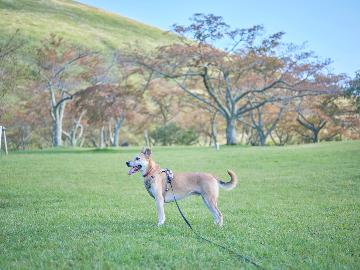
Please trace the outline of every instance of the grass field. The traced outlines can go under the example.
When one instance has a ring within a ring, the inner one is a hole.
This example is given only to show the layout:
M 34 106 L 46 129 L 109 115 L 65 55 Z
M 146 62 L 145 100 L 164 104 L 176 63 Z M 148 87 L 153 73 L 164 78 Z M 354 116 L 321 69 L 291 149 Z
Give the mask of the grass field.
M 226 252 L 197 239 L 185 225 L 173 203 L 166 206 L 167 221 L 163 227 L 156 227 L 155 203 L 144 188 L 139 175 L 128 177 L 124 162 L 134 156 L 138 149 L 129 148 L 115 151 L 71 150 L 28 152 L 12 154 L 0 157 L 0 269 L 110 269 L 129 268 L 134 269 L 153 268 L 188 269 L 234 269 L 255 267 L 238 260 Z M 341 142 L 312 145 L 281 147 L 223 147 L 219 152 L 206 148 L 188 147 L 154 148 L 154 158 L 164 167 L 168 167 L 176 171 L 208 171 L 225 178 L 227 168 L 235 169 L 239 177 L 239 186 L 233 191 L 221 191 L 219 205 L 224 215 L 224 228 L 214 226 L 211 216 L 199 197 L 193 197 L 180 201 L 180 205 L 198 232 L 253 259 L 267 269 L 360 269 L 360 142 Z

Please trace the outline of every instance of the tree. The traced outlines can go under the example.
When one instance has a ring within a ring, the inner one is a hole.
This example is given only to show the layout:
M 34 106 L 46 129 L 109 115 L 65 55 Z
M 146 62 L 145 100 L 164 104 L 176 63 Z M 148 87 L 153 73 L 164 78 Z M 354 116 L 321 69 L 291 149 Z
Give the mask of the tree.
M 216 119 L 218 111 L 213 111 L 210 115 L 210 145 L 213 145 L 216 149 L 218 146 L 218 138 L 217 140 L 218 132 Z
M 136 109 L 138 103 L 137 101 L 143 93 L 127 85 L 125 88 L 123 85 L 107 84 L 105 85 L 89 87 L 78 94 L 76 100 L 76 105 L 79 111 L 85 111 L 90 123 L 99 128 L 100 132 L 99 140 L 99 144 L 94 143 L 96 146 L 101 148 L 105 146 L 105 129 L 106 123 L 109 127 L 110 144 L 115 147 L 119 145 L 119 131 L 125 119 L 131 119 L 133 114 Z M 114 130 L 113 133 L 111 125 L 115 122 Z
M 45 92 L 39 90 L 36 82 L 26 81 L 26 87 L 19 86 L 19 91 L 12 93 L 12 96 L 16 98 L 16 102 L 7 102 L 6 107 L 6 113 L 4 116 L 4 123 L 9 127 L 7 135 L 8 135 L 9 147 L 13 149 L 21 149 L 23 150 L 34 147 L 40 148 L 49 146 L 50 144 L 49 137 L 50 139 L 49 125 L 51 125 L 51 121 L 48 109 L 44 104 L 47 104 L 48 98 Z
M 83 119 L 86 112 L 86 110 L 82 110 L 78 115 L 78 116 L 74 118 L 72 116 L 72 122 L 70 125 L 68 133 L 67 131 L 63 130 L 63 134 L 64 134 L 70 145 L 70 146 L 75 147 L 79 145 L 81 148 L 83 141 L 84 143 L 84 130 Z M 75 108 L 72 110 L 76 110 Z
M 320 141 L 319 135 L 322 130 L 326 130 L 327 126 L 327 132 L 322 139 L 326 140 L 330 140 L 341 132 L 341 127 L 338 122 L 336 116 L 339 110 L 338 106 L 334 101 L 336 100 L 336 96 L 318 96 L 320 97 L 304 98 L 299 104 L 296 109 L 298 114 L 296 120 L 300 124 L 302 128 L 297 130 L 305 139 L 305 141 L 309 141 L 313 143 L 316 143 Z
M 284 111 L 282 116 L 275 128 L 270 134 L 270 137 L 273 143 L 278 146 L 282 146 L 289 143 L 293 143 L 293 139 L 297 137 L 298 133 L 296 132 L 298 124 L 296 120 L 297 116 L 297 114 L 293 108 L 293 104 L 290 104 L 290 108 L 289 109 Z
M 24 41 L 20 40 L 18 36 L 20 30 L 17 30 L 14 34 L 5 39 L 0 40 L 0 102 L 3 101 L 6 94 L 14 90 L 19 79 L 18 78 L 20 71 L 17 54 L 20 49 L 24 44 Z M 4 106 L 0 106 L 0 119 L 4 112 L 2 110 Z
M 360 70 L 358 71 L 357 71 L 354 79 L 350 80 L 346 89 L 345 94 L 346 97 L 349 98 L 356 107 L 356 112 L 359 113 L 360 113 Z
M 120 130 L 125 120 L 129 120 L 134 121 L 135 116 L 141 108 L 143 96 L 145 91 L 149 87 L 152 77 L 152 73 L 147 74 L 143 68 L 139 68 L 133 65 L 128 63 L 122 58 L 122 54 L 118 53 L 116 56 L 117 69 L 116 69 L 118 80 L 117 84 L 118 101 L 116 106 L 112 108 L 112 115 L 110 121 L 114 120 L 114 127 L 113 136 L 110 136 L 111 144 L 114 147 L 119 146 L 119 136 Z M 109 128 L 109 133 L 111 134 L 111 128 Z M 112 125 L 109 122 L 109 127 Z
M 341 108 L 341 113 L 340 118 L 345 131 L 345 135 L 349 138 L 354 139 L 360 139 L 360 70 L 356 72 L 355 78 L 349 81 L 345 91 L 345 96 L 346 100 L 340 100 Z
M 305 117 L 303 113 L 299 112 L 299 114 L 297 120 L 301 126 L 310 131 L 310 135 L 309 135 L 302 133 L 302 136 L 309 139 L 312 143 L 316 143 L 319 142 L 319 133 L 325 126 L 327 122 L 326 120 L 319 118 L 315 117 L 315 115 L 313 115 L 309 117 Z
M 240 119 L 241 123 L 245 124 L 253 129 L 256 135 L 255 138 L 250 138 L 254 141 L 250 142 L 254 145 L 264 146 L 268 137 L 269 137 L 276 127 L 282 116 L 285 110 L 286 105 L 288 104 L 284 101 L 277 104 L 273 103 L 264 105 L 249 112 L 247 117 L 248 121 L 245 120 L 245 116 L 243 119 Z
M 154 80 L 149 83 L 147 90 L 147 93 L 150 101 L 147 105 L 147 112 L 154 122 L 154 120 L 160 121 L 162 125 L 166 125 L 176 117 L 184 108 L 187 104 L 187 99 L 183 92 L 175 84 L 175 86 L 160 80 Z
M 197 102 L 193 102 L 192 106 L 190 106 L 190 110 L 191 111 L 187 112 L 188 117 L 184 117 L 184 120 L 190 122 L 193 128 L 197 133 L 205 135 L 205 144 L 207 144 L 207 139 L 209 139 L 208 145 L 216 148 L 218 143 L 218 133 L 221 126 L 219 123 L 219 119 L 217 119 L 218 112 L 210 107 L 204 105 L 204 104 Z
M 266 104 L 295 96 L 304 96 L 321 89 L 315 89 L 317 74 L 329 63 L 328 61 L 320 62 L 311 53 L 303 52 L 296 53 L 297 47 L 292 45 L 285 48 L 281 42 L 284 33 L 280 32 L 261 39 L 263 32 L 263 26 L 256 26 L 245 29 L 232 29 L 223 21 L 222 17 L 212 15 L 196 14 L 191 18 L 192 22 L 189 26 L 174 25 L 173 30 L 179 35 L 179 43 L 160 47 L 154 57 L 148 57 L 141 53 L 134 52 L 132 56 L 138 64 L 142 65 L 163 77 L 172 80 L 185 92 L 202 103 L 218 112 L 221 117 L 226 121 L 226 134 L 227 144 L 236 144 L 236 121 L 241 118 L 247 113 Z M 273 96 L 272 91 L 282 89 L 285 96 Z M 218 49 L 219 45 L 230 44 L 225 49 Z
M 40 76 L 45 84 L 43 86 L 49 94 L 50 104 L 50 112 L 52 120 L 52 146 L 62 146 L 63 120 L 66 103 L 73 99 L 76 94 L 85 87 L 86 83 L 85 79 L 88 74 L 88 70 L 93 63 L 91 57 L 94 53 L 79 49 L 71 45 L 64 42 L 63 38 L 59 37 L 54 34 L 50 34 L 50 37 L 46 39 L 42 42 L 42 47 L 37 50 L 36 61 Z

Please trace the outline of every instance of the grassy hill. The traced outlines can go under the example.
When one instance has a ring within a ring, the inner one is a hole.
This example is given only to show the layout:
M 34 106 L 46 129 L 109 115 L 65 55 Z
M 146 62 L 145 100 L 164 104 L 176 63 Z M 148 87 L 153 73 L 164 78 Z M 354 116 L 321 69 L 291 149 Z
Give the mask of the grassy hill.
M 167 220 L 163 227 L 157 228 L 155 203 L 145 190 L 140 175 L 129 177 L 124 162 L 134 157 L 139 149 L 127 148 L 126 149 L 103 151 L 65 149 L 43 151 L 21 152 L 0 157 L 0 269 L 7 269 L 213 269 L 255 269 L 225 251 L 200 240 L 189 231 L 180 216 L 174 203 L 166 204 L 165 209 Z M 359 269 L 360 255 L 360 141 L 348 142 L 337 142 L 285 147 L 224 147 L 219 151 L 203 147 L 154 147 L 154 158 L 162 166 L 178 171 L 208 171 L 227 180 L 226 168 L 232 168 L 239 176 L 239 185 L 231 191 L 220 190 L 219 207 L 224 215 L 224 228 L 219 228 L 214 225 L 210 214 L 200 198 L 194 196 L 179 202 L 193 226 L 200 234 L 253 259 L 266 269 Z
M 161 30 L 135 21 L 125 17 L 114 14 L 70 0 L 0 0 L 0 39 L 15 32 L 16 29 L 20 29 L 22 35 L 29 42 L 28 45 L 36 45 L 51 32 L 61 35 L 68 41 L 91 48 L 101 49 L 116 48 L 122 47 L 126 43 L 133 43 L 140 40 L 142 46 L 147 47 L 151 47 L 170 42 L 174 40 L 174 36 L 165 33 Z

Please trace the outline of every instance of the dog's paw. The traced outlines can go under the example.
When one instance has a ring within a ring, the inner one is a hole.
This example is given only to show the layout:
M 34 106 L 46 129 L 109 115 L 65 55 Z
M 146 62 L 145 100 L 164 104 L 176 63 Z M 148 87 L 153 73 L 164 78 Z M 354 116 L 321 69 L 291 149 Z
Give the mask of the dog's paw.
M 163 225 L 165 221 L 164 219 L 163 221 L 159 221 L 157 225 L 159 227 Z
M 213 222 L 216 224 L 214 225 L 217 225 L 219 227 L 223 227 L 223 221 L 221 220 Z

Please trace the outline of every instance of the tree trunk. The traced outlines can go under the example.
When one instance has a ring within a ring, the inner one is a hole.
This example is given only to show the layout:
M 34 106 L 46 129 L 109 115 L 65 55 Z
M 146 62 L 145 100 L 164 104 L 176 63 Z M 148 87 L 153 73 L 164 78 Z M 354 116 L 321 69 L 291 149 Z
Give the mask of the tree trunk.
M 83 130 L 82 124 L 77 127 L 80 129 L 78 137 L 76 134 L 77 130 L 77 129 L 76 127 L 72 134 L 70 143 L 71 145 L 71 147 L 76 147 L 77 145 L 78 140 L 82 138 Z
M 243 127 L 241 131 L 241 136 L 240 143 L 241 145 L 244 141 L 245 134 L 246 132 L 245 133 L 245 128 Z
M 259 146 L 265 146 L 266 141 L 266 137 L 267 137 L 261 129 L 257 129 L 258 139 Z
M 312 132 L 313 132 L 312 141 L 313 143 L 317 143 L 319 142 L 318 135 L 320 131 L 320 129 L 313 129 Z
M 236 143 L 236 129 L 235 125 L 236 123 L 236 119 L 234 118 L 226 118 L 227 125 L 226 128 L 226 137 L 227 145 L 235 145 Z
M 115 121 L 113 140 L 113 145 L 111 146 L 116 147 L 120 146 L 119 145 L 119 137 L 120 129 L 122 125 L 122 119 L 118 119 Z
M 278 143 L 275 139 L 275 138 L 272 133 L 270 133 L 270 137 L 274 144 L 278 146 L 284 146 L 289 140 L 291 136 L 286 132 L 279 131 L 275 129 L 274 132 L 278 141 Z
M 53 118 L 52 131 L 52 146 L 55 147 L 62 146 L 62 121 L 60 121 L 59 117 L 56 113 L 56 116 L 54 120 Z
M 144 139 L 145 145 L 146 147 L 150 147 L 151 145 L 150 144 L 150 140 L 148 135 L 148 131 L 146 130 L 144 130 Z
M 217 144 L 217 132 L 216 125 L 215 123 L 212 127 L 211 136 L 211 143 L 215 148 Z
M 317 124 L 315 124 L 309 121 L 300 113 L 299 113 L 298 117 L 296 120 L 304 127 L 309 130 L 312 134 L 312 136 L 308 136 L 308 137 L 312 143 L 318 143 L 319 141 L 319 132 L 320 132 L 322 128 L 324 128 L 327 122 L 328 121 L 322 120 Z
M 79 147 L 81 147 L 82 148 L 85 141 L 85 137 L 82 137 L 81 142 L 80 141 Z
M 211 131 L 210 144 L 212 144 L 216 149 L 217 145 L 217 131 L 216 116 L 216 112 L 211 118 Z
M 74 120 L 72 127 L 71 127 L 69 132 L 67 132 L 63 131 L 63 133 L 66 137 L 67 141 L 69 142 L 71 147 L 76 147 L 79 140 L 82 138 L 84 129 L 81 123 L 81 120 L 83 116 L 85 113 L 85 111 L 84 111 L 80 114 L 79 118 Z
M 104 148 L 105 144 L 105 129 L 103 125 L 100 130 L 99 146 L 99 148 Z
M 63 121 L 63 117 L 66 103 L 67 102 L 63 101 L 61 103 L 57 104 L 54 102 L 52 105 L 52 109 L 51 113 L 52 119 L 52 146 L 55 147 L 62 146 L 62 139 L 63 127 L 62 129 Z

